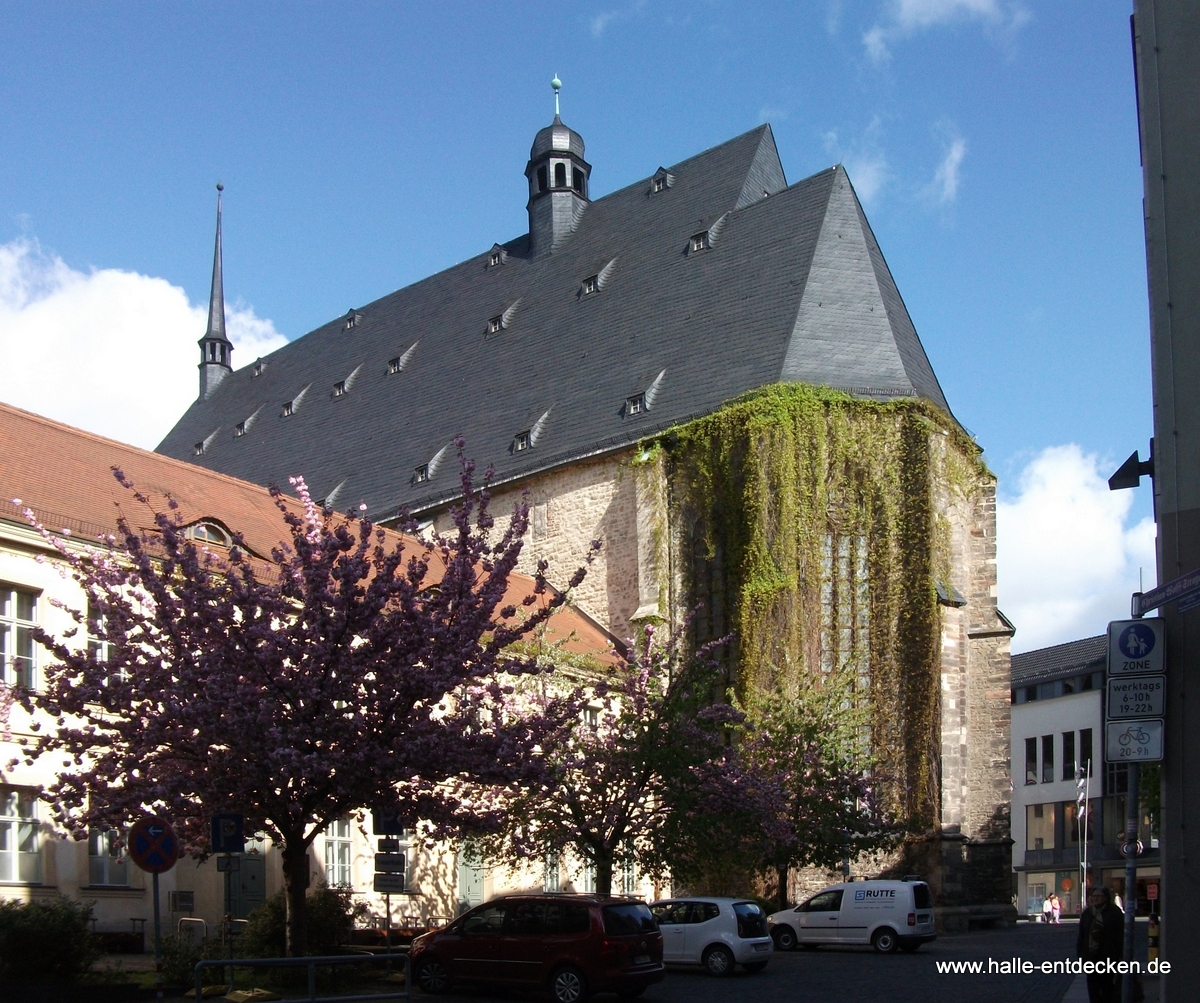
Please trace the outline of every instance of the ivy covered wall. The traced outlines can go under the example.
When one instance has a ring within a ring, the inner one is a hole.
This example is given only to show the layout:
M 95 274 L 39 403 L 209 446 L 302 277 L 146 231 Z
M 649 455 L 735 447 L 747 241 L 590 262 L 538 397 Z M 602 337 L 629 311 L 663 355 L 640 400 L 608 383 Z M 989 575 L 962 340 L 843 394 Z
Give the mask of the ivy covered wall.
M 692 625 L 697 643 L 732 632 L 737 637 L 728 664 L 730 684 L 740 691 L 798 681 L 836 666 L 852 666 L 871 710 L 872 740 L 888 776 L 892 807 L 923 829 L 939 822 L 940 676 L 941 615 L 936 586 L 951 586 L 949 523 L 934 498 L 969 498 L 992 479 L 975 444 L 948 415 L 920 398 L 876 402 L 801 384 L 780 384 L 754 392 L 712 414 L 671 430 L 645 446 L 640 462 L 662 464 L 666 480 L 672 594 L 663 598 L 665 616 L 703 604 Z

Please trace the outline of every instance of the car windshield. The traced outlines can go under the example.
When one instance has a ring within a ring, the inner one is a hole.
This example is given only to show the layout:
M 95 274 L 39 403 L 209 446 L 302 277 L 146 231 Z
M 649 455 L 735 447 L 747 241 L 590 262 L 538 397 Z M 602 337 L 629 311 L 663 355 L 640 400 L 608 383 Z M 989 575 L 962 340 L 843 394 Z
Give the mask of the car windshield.
M 733 905 L 733 909 L 737 920 L 738 936 L 744 938 L 764 937 L 768 935 L 766 918 L 762 909 L 754 902 L 740 902 Z
M 603 906 L 602 911 L 605 933 L 609 935 L 634 935 L 654 932 L 658 929 L 656 921 L 649 908 L 643 903 L 624 904 Z

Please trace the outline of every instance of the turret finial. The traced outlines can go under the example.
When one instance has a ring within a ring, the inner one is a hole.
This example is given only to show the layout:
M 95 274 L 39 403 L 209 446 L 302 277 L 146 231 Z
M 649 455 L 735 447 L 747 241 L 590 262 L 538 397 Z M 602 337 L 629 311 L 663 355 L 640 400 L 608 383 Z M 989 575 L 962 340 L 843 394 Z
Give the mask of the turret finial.
M 563 84 L 556 73 L 555 74 L 551 82 L 551 87 L 553 88 L 555 95 L 555 114 L 557 118 L 560 114 L 559 97 L 559 93 Z

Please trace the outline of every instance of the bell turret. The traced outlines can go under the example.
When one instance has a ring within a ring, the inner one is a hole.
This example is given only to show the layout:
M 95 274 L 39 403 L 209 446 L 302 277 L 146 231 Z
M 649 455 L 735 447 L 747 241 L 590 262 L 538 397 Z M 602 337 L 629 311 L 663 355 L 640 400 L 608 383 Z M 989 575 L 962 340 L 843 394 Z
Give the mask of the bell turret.
M 199 399 L 206 399 L 232 370 L 231 360 L 233 345 L 226 337 L 223 289 L 221 211 L 221 195 L 224 186 L 218 182 L 217 217 L 213 270 L 207 330 L 198 343 L 201 349 L 201 361 L 199 365 Z
M 582 137 L 562 122 L 559 105 L 560 80 L 555 76 L 551 83 L 555 93 L 555 115 L 553 123 L 537 132 L 525 173 L 529 183 L 529 211 L 531 249 L 534 257 L 549 253 L 574 231 L 588 202 L 588 185 L 590 166 L 584 159 L 584 143 Z

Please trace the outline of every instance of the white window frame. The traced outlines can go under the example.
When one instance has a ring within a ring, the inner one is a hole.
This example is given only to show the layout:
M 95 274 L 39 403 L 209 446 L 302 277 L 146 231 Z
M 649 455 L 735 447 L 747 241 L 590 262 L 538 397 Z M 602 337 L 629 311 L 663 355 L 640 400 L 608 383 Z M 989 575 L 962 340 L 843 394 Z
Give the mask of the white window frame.
M 113 848 L 113 844 L 120 834 L 117 829 L 95 830 L 89 835 L 88 846 L 89 887 L 129 887 L 129 862 L 124 852 Z
M 331 888 L 352 888 L 352 820 L 348 817 L 332 821 L 325 830 L 324 839 L 325 874 L 326 885 Z
M 37 800 L 30 791 L 9 787 L 0 787 L 0 884 L 41 884 L 41 858 L 39 825 L 37 815 Z
M 37 646 L 32 637 L 32 631 L 38 624 L 39 605 L 41 596 L 38 590 L 7 584 L 0 584 L 0 680 L 10 686 L 22 685 L 32 689 L 36 687 L 37 657 Z M 22 599 L 29 600 L 28 617 L 20 615 Z

